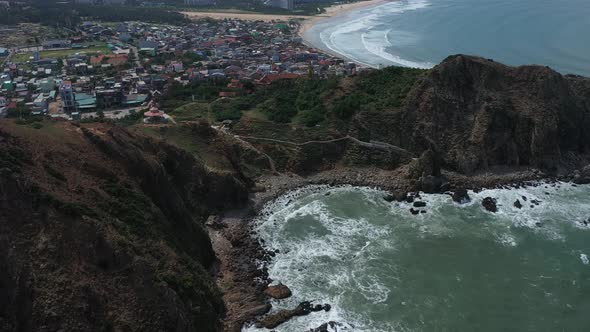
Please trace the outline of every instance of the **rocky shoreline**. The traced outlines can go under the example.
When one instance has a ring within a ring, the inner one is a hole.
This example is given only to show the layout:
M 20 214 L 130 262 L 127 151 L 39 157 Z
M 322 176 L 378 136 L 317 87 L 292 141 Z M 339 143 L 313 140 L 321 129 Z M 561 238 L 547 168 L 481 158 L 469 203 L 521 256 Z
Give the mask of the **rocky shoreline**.
M 372 187 L 392 193 L 385 200 L 400 200 L 401 196 L 413 198 L 417 184 L 415 180 L 408 179 L 406 169 L 402 168 L 391 171 L 382 170 L 377 168 L 338 168 L 303 177 L 295 174 L 277 174 L 260 176 L 251 194 L 249 206 L 241 210 L 227 212 L 221 216 L 210 218 L 207 227 L 220 263 L 216 272 L 218 284 L 224 295 L 227 311 L 224 323 L 224 331 L 240 331 L 244 323 L 253 323 L 265 327 L 273 328 L 295 316 L 309 314 L 315 310 L 305 310 L 315 306 L 303 303 L 291 310 L 282 310 L 271 315 L 265 315 L 271 310 L 270 297 L 267 290 L 272 281 L 269 277 L 265 264 L 275 256 L 275 252 L 265 249 L 264 240 L 258 238 L 254 230 L 252 221 L 259 216 L 265 205 L 288 192 L 310 185 L 322 185 L 335 186 L 346 185 Z M 479 191 L 485 189 L 514 189 L 526 186 L 536 186 L 544 184 L 554 186 L 560 181 L 569 182 L 588 183 L 588 169 L 582 170 L 584 176 L 567 175 L 561 176 L 552 176 L 535 169 L 513 169 L 491 173 L 485 173 L 469 176 L 443 171 L 440 176 L 448 181 L 447 190 L 437 193 L 452 195 L 454 201 L 459 202 L 463 199 L 468 199 L 467 190 Z M 487 201 L 482 203 L 484 208 L 492 212 L 496 206 Z M 336 322 L 327 322 L 314 330 L 323 331 Z

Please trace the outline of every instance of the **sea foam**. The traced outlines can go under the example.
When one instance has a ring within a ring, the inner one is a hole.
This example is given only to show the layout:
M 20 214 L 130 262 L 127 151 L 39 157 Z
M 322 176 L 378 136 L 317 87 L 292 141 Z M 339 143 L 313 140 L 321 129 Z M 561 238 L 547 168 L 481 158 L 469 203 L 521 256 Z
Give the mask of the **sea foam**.
M 330 20 L 331 25 L 323 25 L 319 35 L 323 45 L 328 49 L 352 60 L 376 68 L 383 64 L 387 65 L 391 64 L 416 68 L 430 68 L 434 65 L 429 62 L 409 60 L 388 52 L 387 47 L 396 46 L 396 40 L 390 41 L 389 35 L 395 31 L 380 28 L 381 20 L 385 17 L 428 7 L 430 3 L 424 0 L 408 0 L 391 2 L 354 13 L 344 17 L 337 17 Z M 366 60 L 367 51 L 376 57 L 370 61 Z M 405 38 L 409 38 L 406 34 Z
M 375 311 L 387 316 L 391 307 L 397 305 L 412 311 L 417 305 L 399 286 L 407 282 L 402 276 L 407 266 L 392 264 L 391 259 L 408 248 L 408 236 L 420 238 L 427 243 L 439 239 L 444 243 L 456 239 L 466 238 L 467 243 L 487 243 L 491 241 L 509 251 L 519 250 L 522 241 L 533 236 L 552 242 L 565 242 L 572 229 L 582 232 L 589 230 L 582 222 L 590 208 L 590 202 L 585 194 L 589 188 L 563 183 L 552 185 L 541 183 L 535 186 L 516 189 L 492 189 L 479 192 L 468 191 L 472 201 L 466 204 L 454 204 L 449 196 L 422 194 L 420 200 L 426 202 L 426 213 L 414 216 L 409 211 L 413 203 L 384 201 L 386 192 L 370 188 L 346 186 L 335 187 L 311 186 L 298 189 L 284 195 L 266 205 L 261 216 L 255 220 L 255 230 L 269 248 L 280 250 L 268 266 L 270 279 L 288 285 L 294 294 L 290 299 L 272 301 L 273 311 L 295 307 L 301 301 L 314 300 L 314 303 L 329 303 L 332 307 L 331 312 L 318 312 L 302 317 L 296 317 L 280 326 L 277 331 L 305 331 L 330 321 L 342 323 L 338 331 L 402 331 L 408 328 L 398 321 L 372 321 L 368 315 Z M 480 202 L 487 196 L 497 199 L 498 213 L 486 212 Z M 452 280 L 463 284 L 468 273 L 456 273 Z M 437 307 L 439 299 L 427 298 L 421 305 Z M 588 257 L 573 247 L 583 264 L 588 264 Z M 519 198 L 525 207 L 519 209 L 512 204 Z M 260 331 L 252 326 L 246 326 L 243 331 Z M 360 306 L 363 310 L 350 310 Z

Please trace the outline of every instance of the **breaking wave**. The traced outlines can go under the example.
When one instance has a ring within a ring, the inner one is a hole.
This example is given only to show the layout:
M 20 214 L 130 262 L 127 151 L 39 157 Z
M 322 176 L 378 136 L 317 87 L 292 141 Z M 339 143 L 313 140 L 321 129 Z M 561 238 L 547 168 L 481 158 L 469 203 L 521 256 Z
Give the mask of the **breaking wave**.
M 330 321 L 341 322 L 338 331 L 399 331 L 432 330 L 435 316 L 456 317 L 454 312 L 471 310 L 473 296 L 483 298 L 481 305 L 488 306 L 507 299 L 530 302 L 539 310 L 545 310 L 554 322 L 562 323 L 562 317 L 554 316 L 555 306 L 574 306 L 575 300 L 569 294 L 586 282 L 582 274 L 572 272 L 588 268 L 588 257 L 583 253 L 590 252 L 590 227 L 584 223 L 590 216 L 590 187 L 558 183 L 515 189 L 495 189 L 469 193 L 472 201 L 460 205 L 452 202 L 448 195 L 421 195 L 420 200 L 427 203 L 426 214 L 412 215 L 409 211 L 413 203 L 388 203 L 383 198 L 386 193 L 372 188 L 312 186 L 293 191 L 266 205 L 255 224 L 255 229 L 269 249 L 278 249 L 278 253 L 268 267 L 270 279 L 288 285 L 293 291 L 293 298 L 272 302 L 274 310 L 293 307 L 305 300 L 332 304 L 332 310 L 294 318 L 280 326 L 277 331 L 305 331 Z M 453 330 L 475 330 L 474 326 L 460 326 L 450 318 L 445 318 L 438 327 Z M 487 196 L 497 199 L 498 213 L 484 211 L 480 201 Z M 521 307 L 523 316 L 529 315 L 530 305 Z M 499 331 L 509 322 L 495 322 Z M 563 288 L 563 294 L 554 294 L 556 285 Z M 512 204 L 519 199 L 524 207 L 519 209 Z M 260 331 L 252 326 L 247 326 L 243 331 Z
M 396 65 L 417 68 L 431 68 L 434 64 L 427 62 L 413 61 L 388 52 L 387 48 L 393 46 L 389 39 L 388 34 L 393 31 L 390 29 L 380 29 L 381 21 L 383 18 L 391 15 L 401 14 L 408 11 L 418 10 L 429 6 L 429 2 L 424 0 L 404 0 L 388 3 L 365 10 L 360 17 L 344 21 L 332 28 L 324 30 L 320 32 L 320 40 L 328 49 L 354 61 L 359 62 L 371 67 L 378 67 L 382 64 Z M 360 35 L 359 44 L 363 45 L 364 49 L 355 49 L 351 47 L 351 42 L 350 38 L 355 38 Z M 370 61 L 365 60 L 367 51 L 377 58 Z M 373 37 L 378 34 L 377 38 Z

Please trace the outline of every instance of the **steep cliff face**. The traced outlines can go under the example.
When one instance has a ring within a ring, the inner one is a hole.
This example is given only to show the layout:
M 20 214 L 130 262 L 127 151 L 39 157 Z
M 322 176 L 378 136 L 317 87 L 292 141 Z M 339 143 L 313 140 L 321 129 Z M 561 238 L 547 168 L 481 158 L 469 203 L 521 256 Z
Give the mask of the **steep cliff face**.
M 554 172 L 572 156 L 587 153 L 590 149 L 590 92 L 590 79 L 571 76 L 564 76 L 546 67 L 536 66 L 509 67 L 489 60 L 468 56 L 458 55 L 449 57 L 418 81 L 410 93 L 403 108 L 386 116 L 385 120 L 388 125 L 388 139 L 417 153 L 432 147 L 441 154 L 446 167 L 465 173 L 469 173 L 495 166 L 531 166 Z
M 218 174 L 209 170 L 191 155 L 173 146 L 136 135 L 116 127 L 96 125 L 81 128 L 65 123 L 46 123 L 41 130 L 0 121 L 0 330 L 36 331 L 79 330 L 124 331 L 215 331 L 221 329 L 219 319 L 224 310 L 220 294 L 207 271 L 215 259 L 209 238 L 202 225 L 209 213 L 241 205 L 247 200 L 248 186 L 231 173 Z

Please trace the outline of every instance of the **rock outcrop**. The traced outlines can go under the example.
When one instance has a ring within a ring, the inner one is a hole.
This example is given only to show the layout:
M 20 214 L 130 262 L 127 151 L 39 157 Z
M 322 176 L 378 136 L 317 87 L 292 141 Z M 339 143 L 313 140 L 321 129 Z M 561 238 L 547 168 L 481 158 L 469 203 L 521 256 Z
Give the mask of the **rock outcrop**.
M 574 76 L 564 76 L 546 67 L 536 66 L 511 67 L 486 59 L 462 55 L 449 57 L 418 81 L 408 96 L 405 108 L 398 113 L 399 126 L 393 127 L 391 131 L 398 132 L 400 146 L 415 152 L 430 150 L 429 144 L 435 144 L 445 167 L 464 173 L 468 173 L 496 166 L 529 166 L 556 172 L 571 154 L 589 153 L 590 147 L 590 86 L 590 79 Z
M 462 204 L 470 202 L 470 197 L 466 189 L 460 188 L 454 191 L 452 195 L 452 200 L 457 203 Z
M 274 285 L 268 286 L 268 287 L 265 291 L 266 295 L 275 299 L 284 299 L 290 297 L 292 294 L 291 290 L 285 285 L 281 284 L 277 284 L 279 285 Z
M 487 211 L 495 213 L 496 212 L 497 212 L 497 200 L 491 197 L 485 197 L 482 201 L 482 205 Z
M 468 181 L 448 183 L 456 174 L 486 176 L 486 171 L 500 168 L 507 173 L 514 169 L 537 168 L 548 174 L 568 170 L 573 183 L 590 184 L 590 78 L 563 75 L 542 66 L 511 67 L 477 57 L 455 55 L 421 76 L 401 102 L 378 111 L 358 111 L 349 123 L 341 119 L 318 130 L 293 129 L 291 124 L 268 123 L 264 134 L 261 122 L 230 135 L 212 129 L 208 123 L 158 128 L 163 131 L 183 128 L 202 138 L 203 160 L 179 147 L 106 124 L 74 125 L 48 121 L 36 129 L 0 120 L 0 307 L 0 330 L 33 331 L 103 330 L 108 331 L 219 331 L 225 310 L 221 294 L 208 272 L 216 267 L 211 241 L 203 226 L 209 215 L 245 204 L 254 181 L 250 179 L 263 172 L 288 171 L 304 175 L 345 166 L 391 171 L 405 183 L 389 187 L 395 191 L 384 200 L 413 202 L 418 195 L 407 195 L 407 191 L 438 193 L 454 189 L 453 200 L 460 203 L 469 199 L 466 191 L 454 188 L 470 188 Z M 293 309 L 268 315 L 258 323 L 273 328 L 289 318 L 319 310 L 329 310 L 329 306 L 312 306 L 308 301 Z M 267 303 L 250 308 L 232 327 L 236 332 L 247 318 L 270 310 Z M 245 231 L 227 239 L 230 246 L 240 247 L 249 233 Z M 342 183 L 366 184 L 367 179 L 357 175 L 337 180 Z M 542 202 L 524 198 L 513 206 L 534 208 Z M 496 200 L 487 196 L 482 203 L 487 211 L 497 212 Z M 221 166 L 217 172 L 206 166 L 205 158 L 211 158 Z M 251 275 L 257 268 L 244 263 L 237 267 Z M 272 293 L 280 298 L 288 295 L 284 288 Z M 418 215 L 427 211 L 411 208 L 410 213 Z M 211 219 L 211 228 L 222 227 Z M 421 201 L 413 206 L 424 207 Z
M 256 325 L 259 327 L 263 327 L 268 329 L 272 329 L 280 325 L 294 317 L 299 316 L 304 316 L 309 314 L 313 312 L 324 311 L 328 311 L 332 308 L 329 304 L 321 305 L 320 304 L 314 305 L 308 301 L 306 301 L 301 303 L 293 309 L 283 309 L 276 312 L 268 315 L 259 320 L 259 321 Z

